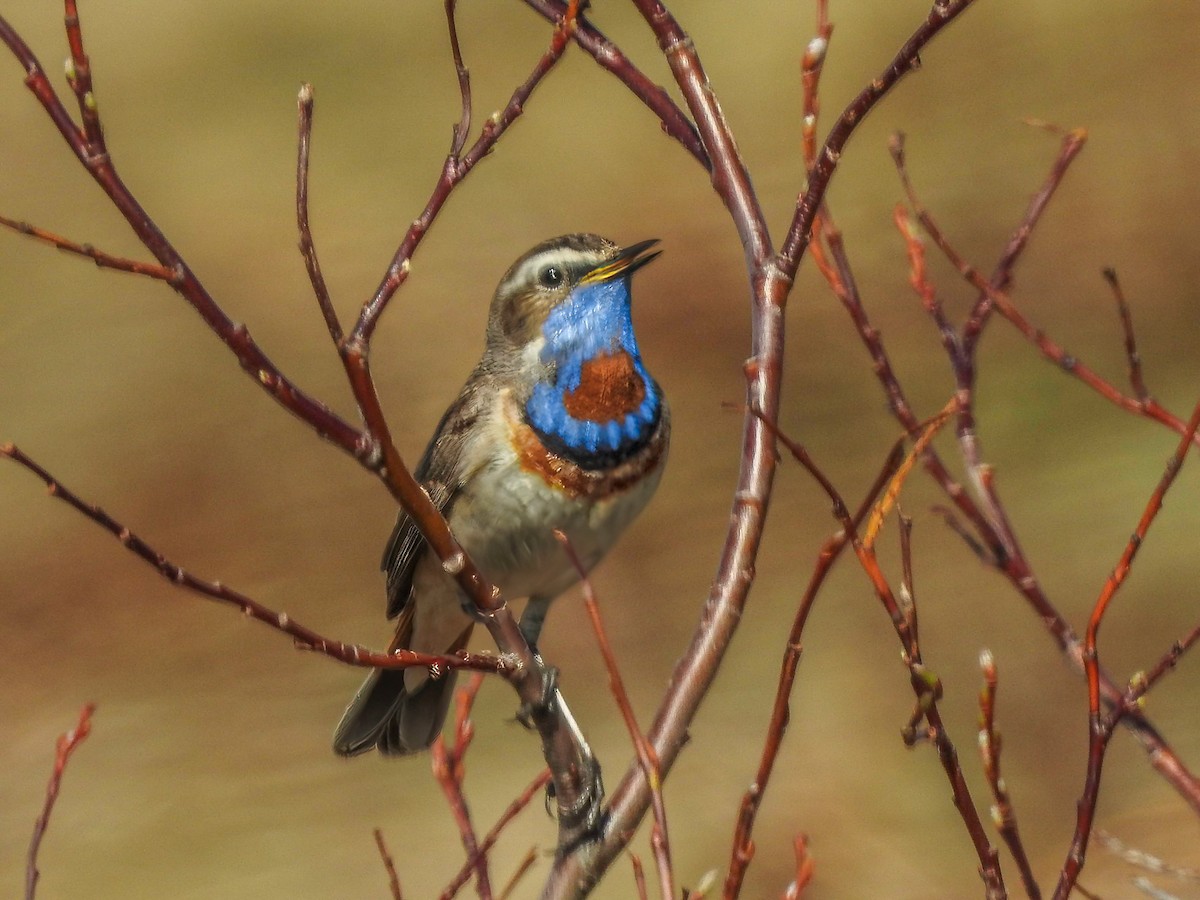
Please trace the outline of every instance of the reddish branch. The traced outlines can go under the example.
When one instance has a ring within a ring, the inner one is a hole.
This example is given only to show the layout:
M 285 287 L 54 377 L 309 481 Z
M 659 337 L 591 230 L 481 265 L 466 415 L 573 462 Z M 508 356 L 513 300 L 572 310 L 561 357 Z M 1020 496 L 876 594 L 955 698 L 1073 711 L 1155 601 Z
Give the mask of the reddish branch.
M 793 277 L 811 239 L 812 227 L 824 197 L 826 189 L 836 169 L 847 141 L 862 120 L 896 84 L 902 78 L 920 65 L 920 52 L 942 29 L 965 11 L 975 0 L 939 0 L 931 6 L 925 22 L 917 28 L 896 54 L 890 64 L 859 93 L 838 118 L 826 137 L 815 166 L 811 168 L 805 190 L 798 199 L 797 207 L 779 256 L 780 266 Z
M 92 259 L 98 267 L 127 272 L 170 283 L 174 277 L 174 272 L 162 266 L 117 256 L 102 251 L 89 244 L 81 244 L 31 224 L 0 215 L 0 224 L 19 233 L 50 244 L 66 252 Z
M 1132 334 L 1132 322 L 1114 274 L 1105 276 L 1117 294 L 1119 311 L 1121 315 L 1135 396 L 1127 396 L 1034 325 L 1017 309 L 1001 285 L 1007 284 L 1009 267 L 1000 264 L 1005 276 L 988 279 L 955 249 L 929 211 L 921 202 L 910 182 L 905 165 L 902 135 L 892 145 L 893 156 L 914 212 L 923 229 L 965 280 L 978 290 L 983 298 L 964 327 L 960 355 L 962 370 L 959 380 L 968 386 L 973 384 L 973 349 L 988 313 L 993 307 L 1039 349 L 1049 361 L 1081 381 L 1114 405 L 1162 424 L 1181 435 L 1187 429 L 1184 420 L 1165 409 L 1149 396 L 1141 377 L 1140 364 Z M 1065 173 L 1067 165 L 1082 148 L 1086 134 L 1076 130 L 1065 137 L 1062 151 L 1043 191 L 1046 201 Z M 1022 228 L 1018 234 L 1028 237 L 1028 228 Z
M 90 733 L 91 717 L 95 710 L 95 705 L 90 703 L 82 707 L 76 726 L 58 737 L 53 771 L 46 788 L 43 809 L 35 824 L 27 857 L 25 899 L 33 900 L 40 875 L 37 863 L 38 853 L 48 825 L 50 817 L 60 791 L 62 777 L 71 755 Z
M 601 616 L 599 604 L 587 572 L 565 532 L 555 530 L 555 535 L 580 578 L 585 605 L 609 678 L 609 685 L 630 737 L 636 756 L 651 789 L 651 804 L 654 822 L 651 835 L 651 846 L 654 853 L 662 900 L 669 900 L 675 896 L 673 867 L 671 857 L 666 812 L 661 789 L 661 772 L 654 748 L 649 744 L 639 725 Z
M 1069 660 L 1083 670 L 1082 644 L 1069 623 L 1046 597 L 1018 543 L 1017 538 L 996 490 L 992 470 L 982 463 L 980 446 L 973 418 L 974 356 L 978 334 L 992 305 L 1015 324 L 1023 322 L 1022 330 L 1067 371 L 1077 373 L 1084 367 L 1022 318 L 997 285 L 1009 285 L 1013 268 L 1030 235 L 1082 145 L 1085 134 L 1077 130 L 1068 133 L 1048 177 L 1031 202 L 990 279 L 985 279 L 955 251 L 929 212 L 922 205 L 907 175 L 902 135 L 895 138 L 890 147 L 903 184 L 924 231 L 982 294 L 963 330 L 963 336 L 947 346 L 960 395 L 959 441 L 964 459 L 974 479 L 976 491 L 986 515 L 974 514 L 972 521 L 990 551 L 992 564 L 1005 574 L 1036 611 Z M 1195 810 L 1200 811 L 1200 782 L 1142 713 L 1135 708 L 1123 720 L 1148 753 L 1151 764 Z M 1142 412 L 1183 433 L 1186 425 L 1148 399 L 1144 404 L 1121 397 L 1119 391 L 1106 383 L 1096 389 L 1122 406 Z M 1122 693 L 1101 669 L 1099 682 L 1106 703 L 1120 705 Z M 941 482 L 961 509 L 972 509 L 975 505 L 949 477 Z M 889 396 L 900 395 L 899 387 L 894 381 L 887 388 Z M 905 235 L 911 256 L 916 237 L 910 232 Z M 876 365 L 877 374 L 891 370 Z
M 796 862 L 794 879 L 788 886 L 784 894 L 784 900 L 800 900 L 815 875 L 815 866 L 808 849 L 808 837 L 802 834 L 794 839 L 793 845 Z
M 1112 730 L 1102 719 L 1100 669 L 1098 643 L 1099 631 L 1112 600 L 1123 584 L 1150 528 L 1162 507 L 1164 497 L 1174 483 L 1200 426 L 1200 403 L 1196 404 L 1186 429 L 1159 482 L 1152 493 L 1135 529 L 1114 569 L 1106 581 L 1093 607 L 1085 634 L 1083 660 L 1088 686 L 1088 716 L 1089 738 L 1087 770 L 1083 792 L 1078 803 L 1075 834 L 1054 895 L 1055 900 L 1067 900 L 1083 866 L 1099 793 L 1102 769 Z
M 1041 890 L 1037 884 L 1019 832 L 1015 811 L 1000 769 L 1001 738 L 995 727 L 995 714 L 998 677 L 994 659 L 990 651 L 984 650 L 980 656 L 980 666 L 985 680 L 980 695 L 980 718 L 979 743 L 984 772 L 994 803 L 992 814 L 993 821 L 1017 864 L 1027 896 L 1033 900 L 1041 900 Z
M 394 861 L 386 845 L 381 828 L 374 828 L 373 833 L 374 839 L 383 864 L 388 877 L 390 894 L 393 900 L 403 900 L 403 895 Z
M 1102 274 L 1112 290 L 1122 328 L 1130 382 L 1137 400 L 1143 403 L 1149 399 L 1149 393 L 1143 378 L 1141 358 L 1138 351 L 1130 307 L 1126 299 L 1115 269 L 1105 268 Z
M 335 346 L 339 346 L 343 338 L 342 328 L 332 304 L 331 297 L 319 263 L 309 221 L 309 171 L 311 136 L 314 106 L 313 88 L 310 84 L 304 83 L 301 88 L 298 97 L 298 151 L 296 185 L 296 199 L 297 221 L 300 238 L 299 246 L 314 294 L 332 340 Z
M 119 176 L 109 154 L 101 128 L 97 102 L 92 87 L 90 63 L 83 49 L 83 39 L 74 0 L 66 0 L 66 32 L 72 55 L 68 63 L 68 82 L 81 110 L 82 125 L 77 126 L 56 93 L 38 59 L 7 21 L 0 15 L 0 37 L 26 71 L 26 83 L 81 164 L 110 199 L 138 238 L 163 268 L 173 273 L 168 283 L 197 311 L 212 331 L 232 350 L 243 369 L 284 407 L 304 420 L 320 435 L 361 459 L 370 451 L 358 429 L 347 423 L 322 403 L 289 382 L 252 339 L 244 326 L 233 322 L 203 286 Z
M 542 770 L 508 806 L 479 844 L 477 853 L 485 855 L 490 852 L 506 827 L 518 814 L 528 806 L 534 796 L 543 790 L 551 780 L 551 773 L 547 770 Z M 477 863 L 476 857 L 469 857 L 455 877 L 439 896 L 441 900 L 450 900 L 468 880 Z
M 481 850 L 471 818 L 464 785 L 465 777 L 465 756 L 474 735 L 474 727 L 468 715 L 482 683 L 482 676 L 476 675 L 456 696 L 456 713 L 454 725 L 454 745 L 448 748 L 443 735 L 438 734 L 431 748 L 433 775 L 441 787 L 453 814 L 468 860 L 472 859 L 479 896 L 490 900 L 492 895 L 487 857 Z
M 63 485 L 48 471 L 11 443 L 0 444 L 0 455 L 18 463 L 43 481 L 50 495 L 62 501 L 116 537 L 125 548 L 152 567 L 172 585 L 222 603 L 238 607 L 246 616 L 291 636 L 297 648 L 317 652 L 351 665 L 376 668 L 406 668 L 412 666 L 427 666 L 434 670 L 466 669 L 510 675 L 518 669 L 518 663 L 507 655 L 473 654 L 462 651 L 453 655 L 433 655 L 404 650 L 381 652 L 327 638 L 291 618 L 286 612 L 278 612 L 219 582 L 202 579 L 169 560 L 126 526 L 99 507 L 85 501 Z
M 752 832 L 776 762 L 791 715 L 790 698 L 802 652 L 802 636 L 815 599 L 833 565 L 850 541 L 850 533 L 844 528 L 825 542 L 819 552 L 807 586 L 802 596 L 786 642 L 771 715 L 758 768 L 754 780 L 743 797 L 736 822 L 729 867 L 724 884 L 723 897 L 738 897 L 746 871 L 756 852 Z M 903 443 L 898 441 L 879 475 L 850 521 L 856 530 L 873 507 L 876 499 L 903 458 Z M 826 478 L 812 461 L 803 446 L 795 445 L 789 450 L 819 482 Z M 846 512 L 837 506 L 839 494 L 830 486 L 826 491 L 834 500 L 834 514 L 840 521 Z M 784 438 L 774 429 L 778 440 Z
M 952 789 L 953 800 L 965 825 L 980 862 L 980 874 L 984 881 L 989 900 L 997 900 L 1006 896 L 997 853 L 990 843 L 962 772 L 956 749 L 941 718 L 938 702 L 942 696 L 942 686 L 938 676 L 924 665 L 915 637 L 915 598 L 906 598 L 907 611 L 898 601 L 883 573 L 872 543 L 860 537 L 855 523 L 850 517 L 843 499 L 827 478 L 822 475 L 816 478 L 829 495 L 842 527 L 878 597 L 889 616 L 902 646 L 904 660 L 910 671 L 910 683 L 918 701 L 904 733 L 906 742 L 911 746 L 921 739 L 929 740 L 935 747 Z M 804 448 L 773 427 L 771 431 L 795 459 L 811 472 L 819 471 Z M 902 461 L 885 481 L 890 485 L 903 478 L 905 467 Z M 887 490 L 872 506 L 871 513 L 876 514 L 890 502 Z M 922 438 L 928 438 L 944 418 L 927 425 Z M 918 444 L 907 454 L 911 460 L 922 452 Z M 916 729 L 922 720 L 928 725 L 923 732 Z M 911 560 L 903 564 L 906 572 L 911 571 Z
M 711 170 L 711 163 L 696 126 L 675 103 L 665 89 L 648 78 L 624 53 L 619 47 L 610 41 L 579 12 L 572 38 L 600 66 L 612 74 L 650 111 L 657 117 L 664 133 L 675 140 L 707 170 Z M 527 5 L 550 22 L 560 22 L 568 13 L 568 3 L 561 0 L 523 0 Z

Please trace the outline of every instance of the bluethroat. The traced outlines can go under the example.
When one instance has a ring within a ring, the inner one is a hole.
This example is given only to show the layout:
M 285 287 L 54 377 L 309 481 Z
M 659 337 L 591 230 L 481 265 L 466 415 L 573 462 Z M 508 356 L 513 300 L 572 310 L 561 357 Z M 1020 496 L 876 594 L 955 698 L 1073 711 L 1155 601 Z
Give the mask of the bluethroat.
M 648 502 L 661 478 L 669 441 L 669 413 L 661 390 L 643 365 L 631 319 L 631 274 L 657 256 L 651 240 L 623 248 L 594 234 L 571 234 L 540 243 L 514 263 L 500 282 L 490 308 L 484 354 L 455 401 L 444 414 L 414 473 L 447 519 L 459 543 L 508 599 L 528 598 L 519 627 L 535 649 L 550 602 L 579 578 L 553 531 L 567 534 L 585 570 L 594 567 Z M 470 603 L 428 548 L 415 524 L 402 511 L 383 555 L 389 617 L 398 619 L 392 647 L 431 653 L 454 653 L 466 646 L 473 627 Z M 354 755 L 377 747 L 383 754 L 402 755 L 426 749 L 441 731 L 455 684 L 454 672 L 436 679 L 423 667 L 373 671 L 354 697 L 335 732 L 334 747 L 339 754 Z

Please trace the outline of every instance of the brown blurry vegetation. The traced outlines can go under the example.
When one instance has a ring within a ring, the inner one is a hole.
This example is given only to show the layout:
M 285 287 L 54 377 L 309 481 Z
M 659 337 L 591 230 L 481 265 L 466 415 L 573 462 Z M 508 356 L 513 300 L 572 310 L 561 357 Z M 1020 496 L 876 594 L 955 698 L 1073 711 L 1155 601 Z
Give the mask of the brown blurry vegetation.
M 330 729 L 360 673 L 304 652 L 233 613 L 176 592 L 77 513 L 45 500 L 38 482 L 11 465 L 0 468 L 0 622 L 10 640 L 0 685 L 1 881 L 19 885 L 56 735 L 94 700 L 93 736 L 74 758 L 40 855 L 40 897 L 386 896 L 387 876 L 371 831 L 378 826 L 409 897 L 435 896 L 464 859 L 457 825 L 424 761 L 338 760 L 327 749 Z M 988 273 L 1058 152 L 1058 138 L 1020 123 L 1024 116 L 1088 129 L 1089 138 L 1019 262 L 1012 302 L 1043 331 L 1128 394 L 1124 337 L 1102 267 L 1120 271 L 1152 396 L 1185 419 L 1196 400 L 1200 124 L 1188 104 L 1200 83 L 1195 9 L 1136 2 L 1113 9 L 981 0 L 922 54 L 924 62 L 856 132 L 828 193 L 868 312 L 919 417 L 933 417 L 954 392 L 954 375 L 931 317 L 910 285 L 910 251 L 891 218 L 905 194 L 886 151 L 888 134 L 903 129 L 915 188 L 957 250 Z M 311 217 L 326 276 L 344 321 L 352 321 L 439 172 L 460 101 L 440 3 L 163 5 L 93 0 L 82 10 L 110 147 L 125 179 L 212 292 L 294 381 L 355 424 L 358 416 L 294 247 L 295 86 L 316 86 Z M 742 245 L 702 171 L 620 84 L 573 46 L 496 151 L 448 202 L 376 336 L 371 366 L 401 454 L 412 460 L 478 354 L 490 290 L 514 254 L 547 235 L 586 228 L 630 242 L 659 235 L 665 256 L 639 278 L 639 338 L 676 411 L 672 461 L 658 498 L 592 580 L 631 701 L 644 728 L 693 629 L 726 532 L 737 469 L 750 327 Z M 175 560 L 340 639 L 383 644 L 378 556 L 396 505 L 369 477 L 258 391 L 190 309 L 160 284 L 64 258 L 15 234 L 0 235 L 0 433 Z M 743 897 L 779 896 L 798 870 L 793 839 L 804 832 L 815 875 L 805 897 L 977 897 L 979 863 L 934 749 L 900 740 L 914 700 L 893 629 L 860 566 L 846 553 L 813 605 L 780 759 L 760 814 Z M 996 661 L 1004 772 L 1034 874 L 1049 895 L 1070 841 L 1088 758 L 1088 689 L 1018 593 L 944 523 L 945 497 L 919 466 L 903 482 L 923 662 L 941 684 L 940 712 L 1012 895 L 1022 881 L 989 820 L 990 793 L 976 747 L 981 647 Z M 974 417 L 1008 517 L 1046 594 L 1081 636 L 1180 435 L 1108 403 L 999 318 L 989 323 L 978 353 Z M 786 635 L 820 546 L 838 527 L 826 495 L 784 452 L 750 602 L 722 670 L 663 789 L 677 886 L 727 867 L 737 807 L 758 766 Z M 673 3 L 704 59 L 773 230 L 783 235 L 805 175 L 800 59 L 814 28 L 808 4 Z M 863 498 L 900 433 L 854 327 L 816 269 L 806 261 L 791 297 L 779 432 L 801 442 L 852 507 Z M 145 254 L 67 151 L 9 62 L 0 81 L 0 213 L 138 259 Z M 1104 622 L 1102 661 L 1120 685 L 1196 626 L 1197 473 L 1185 464 Z M 1180 867 L 1199 867 L 1196 814 L 1119 728 L 1104 768 L 1096 826 Z M 542 641 L 611 787 L 633 755 L 583 603 L 561 599 Z M 514 693 L 490 679 L 475 704 L 465 792 L 481 832 L 542 769 L 534 738 L 513 722 Z M 480 122 L 543 54 L 551 28 L 519 4 L 463 4 L 458 23 Z M 928 8 L 922 3 L 873 2 L 832 8 L 837 27 L 821 87 L 823 126 L 882 68 Z M 1196 659 L 1185 656 L 1144 707 L 1183 762 L 1200 760 Z M 600 3 L 590 16 L 658 82 L 671 76 L 633 7 Z M 498 889 L 533 845 L 552 853 L 555 830 L 536 802 L 507 828 L 491 859 Z M 1140 896 L 1127 858 L 1093 845 L 1080 883 L 1104 898 Z M 64 47 L 57 13 L 27 5 L 4 13 L 52 71 Z M 930 247 L 929 277 L 949 321 L 964 322 L 979 295 Z M 893 517 L 878 536 L 881 572 L 898 588 L 903 565 Z M 595 896 L 633 896 L 628 865 L 620 859 Z M 931 441 L 965 482 L 952 420 Z M 1200 897 L 1196 884 L 1155 873 L 1155 885 L 1182 897 Z M 515 895 L 534 895 L 550 862 L 541 855 Z M 634 842 L 654 884 L 647 826 Z

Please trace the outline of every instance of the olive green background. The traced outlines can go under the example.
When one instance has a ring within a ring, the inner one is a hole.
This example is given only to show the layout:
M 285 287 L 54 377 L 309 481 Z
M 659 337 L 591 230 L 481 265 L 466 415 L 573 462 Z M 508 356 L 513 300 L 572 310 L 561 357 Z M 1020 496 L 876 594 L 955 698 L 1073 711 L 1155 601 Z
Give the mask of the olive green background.
M 370 829 L 384 829 L 409 897 L 433 897 L 463 859 L 457 833 L 425 759 L 334 758 L 328 737 L 361 674 L 309 653 L 229 610 L 176 591 L 15 466 L 0 464 L 0 893 L 17 893 L 56 738 L 87 699 L 99 703 L 93 735 L 74 758 L 42 852 L 41 898 L 385 897 L 387 888 Z M 906 130 L 915 183 L 965 255 L 989 268 L 1055 155 L 1057 140 L 1019 123 L 1026 115 L 1089 129 L 1091 138 L 1020 266 L 1015 300 L 1047 332 L 1123 387 L 1126 361 L 1101 266 L 1116 265 L 1132 300 L 1151 390 L 1184 416 L 1199 394 L 1200 191 L 1200 10 L 1193 4 L 982 1 L 925 52 L 923 65 L 855 134 L 829 195 L 874 319 L 919 413 L 931 416 L 953 391 L 944 353 L 912 290 L 890 212 L 901 195 L 884 146 L 892 129 Z M 354 408 L 294 247 L 295 90 L 307 79 L 317 94 L 312 183 L 314 231 L 340 314 L 353 317 L 433 186 L 460 111 L 440 2 L 87 2 L 81 9 L 111 149 L 124 178 L 223 305 L 297 383 L 353 420 Z M 449 202 L 377 333 L 373 367 L 403 453 L 413 460 L 479 353 L 489 293 L 508 264 L 537 240 L 569 230 L 594 230 L 623 242 L 662 237 L 664 256 L 637 277 L 635 316 L 645 356 L 675 410 L 673 458 L 658 497 L 594 577 L 640 720 L 647 724 L 705 598 L 723 537 L 739 455 L 741 364 L 748 351 L 747 291 L 738 238 L 701 170 L 616 81 L 573 48 L 510 133 Z M 8 232 L 0 234 L 0 432 L 177 561 L 334 636 L 380 647 L 387 639 L 378 557 L 395 509 L 378 483 L 270 401 L 186 305 L 160 284 L 102 270 Z M 806 831 L 818 866 L 813 898 L 980 896 L 977 866 L 934 752 L 898 739 L 913 702 L 890 625 L 857 567 L 845 560 L 825 587 L 808 629 L 787 741 L 757 829 L 758 849 L 744 897 L 778 897 L 791 876 L 791 836 Z M 1117 410 L 1042 360 L 1004 321 L 993 321 L 981 347 L 978 404 L 982 445 L 1027 554 L 1052 599 L 1079 629 L 1176 442 L 1166 430 Z M 998 658 L 1005 771 L 1037 873 L 1049 887 L 1070 841 L 1086 746 L 1085 688 L 1012 588 L 980 565 L 930 508 L 943 499 L 919 472 L 907 485 L 925 659 L 947 684 L 943 711 L 983 815 L 988 805 L 975 746 L 978 650 L 988 645 Z M 783 462 L 748 613 L 666 791 L 678 881 L 690 886 L 727 863 L 734 813 L 757 762 L 787 625 L 820 543 L 834 528 L 827 501 L 794 464 Z M 813 25 L 808 3 L 680 2 L 675 10 L 696 41 L 779 240 L 801 185 L 799 59 Z M 861 496 L 898 432 L 847 317 L 805 263 L 790 305 L 782 427 L 805 442 L 852 501 Z M 0 210 L 116 252 L 145 256 L 54 132 L 7 57 L 0 66 Z M 1149 665 L 1196 620 L 1200 473 L 1187 465 L 1103 629 L 1103 661 L 1119 679 Z M 1200 866 L 1197 821 L 1122 733 L 1110 751 L 1097 824 L 1180 865 Z M 632 756 L 576 591 L 553 613 L 542 644 L 613 785 Z M 518 3 L 462 3 L 460 27 L 480 121 L 502 105 L 548 42 L 549 27 Z M 835 30 L 823 90 L 825 124 L 887 60 L 927 10 L 921 1 L 834 2 Z M 537 742 L 512 722 L 512 692 L 489 683 L 479 703 L 467 782 L 476 821 L 485 829 L 540 766 Z M 1200 767 L 1197 659 L 1190 658 L 1153 693 L 1148 708 L 1183 758 Z M 60 85 L 65 46 L 56 6 L 19 0 L 3 6 Z M 644 25 L 625 3 L 602 2 L 593 18 L 659 81 L 670 77 Z M 495 882 L 502 884 L 528 846 L 552 849 L 555 827 L 534 802 L 493 854 Z M 1082 881 L 1107 899 L 1138 896 L 1129 867 L 1096 849 Z M 960 320 L 974 296 L 940 260 L 932 269 L 950 316 Z M 619 860 L 597 897 L 633 896 L 629 861 Z M 533 897 L 548 864 L 543 858 L 518 895 Z M 1157 876 L 1159 886 L 1195 898 L 1200 889 Z M 881 539 L 896 577 L 895 529 Z M 633 844 L 650 865 L 644 832 Z

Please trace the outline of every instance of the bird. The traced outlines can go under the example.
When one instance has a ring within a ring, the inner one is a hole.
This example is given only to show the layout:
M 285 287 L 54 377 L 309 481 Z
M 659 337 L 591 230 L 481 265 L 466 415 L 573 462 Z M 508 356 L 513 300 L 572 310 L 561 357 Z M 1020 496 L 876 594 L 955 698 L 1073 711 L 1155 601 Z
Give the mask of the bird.
M 623 247 L 595 234 L 573 233 L 541 242 L 518 259 L 500 280 L 489 309 L 484 353 L 454 402 L 447 408 L 414 472 L 465 551 L 508 599 L 528 598 L 518 625 L 534 653 L 550 603 L 596 565 L 649 502 L 661 479 L 670 441 L 670 415 L 663 391 L 645 368 L 634 331 L 631 310 L 631 275 L 660 255 L 654 239 Z M 401 510 L 383 555 L 388 617 L 397 621 L 390 648 L 451 655 L 465 648 L 473 627 L 472 604 L 428 546 L 413 520 Z M 386 756 L 409 755 L 429 747 L 442 730 L 456 679 L 453 671 L 436 678 L 424 667 L 373 670 L 350 703 L 334 733 L 334 752 L 347 757 L 377 749 Z M 580 564 L 577 569 L 554 532 L 565 534 Z

